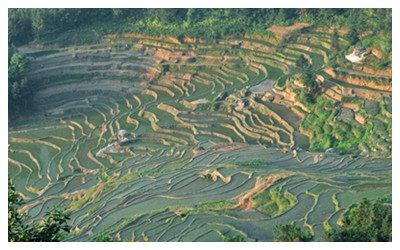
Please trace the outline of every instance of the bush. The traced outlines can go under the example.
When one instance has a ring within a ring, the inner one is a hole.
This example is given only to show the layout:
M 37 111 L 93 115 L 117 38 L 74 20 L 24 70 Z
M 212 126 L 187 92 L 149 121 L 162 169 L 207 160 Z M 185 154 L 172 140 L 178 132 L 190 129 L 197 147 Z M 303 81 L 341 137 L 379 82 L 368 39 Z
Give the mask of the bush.
M 309 230 L 307 230 L 303 231 L 300 227 L 293 222 L 282 225 L 278 225 L 273 228 L 274 237 L 274 241 L 277 242 L 308 242 L 312 241 L 314 237 Z
M 356 44 L 359 40 L 358 33 L 356 29 L 353 28 L 347 33 L 346 38 L 349 42 L 352 45 Z
M 386 242 L 392 242 L 392 209 L 391 204 L 388 204 L 388 200 L 383 198 L 379 198 L 373 203 L 364 198 L 359 204 L 350 208 L 349 210 L 344 216 L 342 220 L 342 224 L 338 230 L 331 229 L 324 231 L 324 238 L 326 241 L 345 242 L 369 242 L 373 241 Z
M 233 236 L 223 236 L 223 241 L 226 242 L 243 242 L 245 241 L 243 237 L 241 235 L 237 234 Z
M 21 197 L 16 192 L 13 184 L 9 178 L 8 185 L 8 242 L 54 242 L 61 241 L 64 237 L 64 232 L 70 232 L 70 226 L 66 223 L 70 218 L 70 213 L 65 213 L 65 209 L 56 208 L 52 211 L 47 211 L 44 218 L 38 223 L 29 221 L 29 217 L 25 214 L 20 214 L 18 211 L 18 207 L 23 204 Z

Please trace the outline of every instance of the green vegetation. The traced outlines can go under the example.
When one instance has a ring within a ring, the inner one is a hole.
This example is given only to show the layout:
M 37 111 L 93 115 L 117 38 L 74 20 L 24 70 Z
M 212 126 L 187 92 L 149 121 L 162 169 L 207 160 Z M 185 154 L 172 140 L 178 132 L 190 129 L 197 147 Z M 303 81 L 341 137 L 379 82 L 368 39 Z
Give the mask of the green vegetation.
M 196 105 L 196 109 L 201 110 L 199 111 L 214 110 L 216 109 L 216 104 L 214 103 L 210 103 L 210 102 L 208 103 L 204 103 L 198 104 Z
M 303 70 L 309 67 L 310 66 L 310 62 L 305 58 L 304 54 L 301 54 L 297 60 L 296 61 L 296 66 Z
M 313 240 L 313 236 L 309 230 L 302 230 L 300 226 L 299 226 L 293 222 L 289 223 L 287 223 L 283 225 L 279 225 L 275 226 L 273 231 L 274 233 L 274 241 L 279 242 L 309 242 Z
M 229 209 L 233 208 L 235 205 L 229 202 L 223 201 L 219 201 L 217 202 L 204 202 L 200 203 L 196 206 L 193 208 L 186 208 L 179 210 L 180 217 L 184 219 L 186 219 L 187 214 L 188 215 L 209 214 L 220 215 L 225 215 L 235 217 L 237 216 L 234 213 L 229 211 Z
M 284 213 L 294 206 L 297 202 L 296 197 L 287 191 L 281 194 L 281 187 L 277 187 L 269 191 L 265 191 L 255 195 L 252 199 L 255 203 L 254 207 L 258 210 L 271 217 L 275 217 L 280 215 Z
M 243 237 L 242 236 L 237 234 L 238 235 L 231 236 L 233 237 L 228 236 L 224 236 L 223 239 L 224 242 L 243 242 L 245 241 Z
M 71 227 L 67 222 L 70 218 L 70 213 L 65 213 L 63 209 L 57 208 L 52 211 L 46 211 L 45 217 L 41 218 L 41 221 L 32 223 L 27 215 L 28 214 L 22 214 L 18 212 L 18 208 L 23 204 L 21 197 L 16 193 L 14 185 L 9 178 L 8 185 L 8 242 L 57 242 L 62 240 L 65 236 L 65 232 L 68 233 Z
M 244 34 L 254 34 L 271 35 L 264 29 L 273 24 L 281 26 L 289 25 L 295 22 L 313 22 L 318 26 L 326 26 L 334 24 L 351 28 L 354 32 L 353 37 L 357 37 L 367 30 L 371 29 L 379 35 L 391 30 L 391 9 L 294 9 L 283 9 L 9 9 L 9 43 L 19 44 L 28 42 L 32 40 L 43 41 L 55 39 L 62 33 L 74 34 L 66 31 L 75 31 L 76 34 L 69 38 L 70 42 L 77 42 L 80 37 L 82 42 L 93 42 L 94 38 L 86 37 L 85 33 L 94 36 L 93 32 L 87 32 L 94 23 L 96 27 L 98 36 L 109 33 L 146 33 L 153 36 L 167 35 L 178 37 L 186 36 L 204 39 L 217 39 L 222 36 Z M 64 40 L 67 37 L 61 36 Z
M 356 123 L 353 123 L 337 120 L 337 117 L 340 111 L 339 110 L 332 101 L 323 96 L 319 96 L 316 101 L 316 105 L 310 106 L 311 111 L 301 123 L 300 126 L 303 130 L 310 131 L 312 134 L 310 148 L 321 151 L 330 148 L 335 148 L 342 152 L 355 153 L 359 152 L 358 144 L 366 144 L 373 147 L 377 139 L 376 134 L 373 130 L 374 126 L 372 121 L 368 121 L 362 126 Z M 365 110 L 371 110 L 373 109 L 366 105 Z M 377 113 L 380 108 L 376 107 Z M 350 99 L 352 101 L 358 99 Z
M 345 242 L 392 242 L 392 206 L 388 199 L 379 198 L 372 203 L 372 202 L 364 198 L 359 204 L 350 207 L 350 209 L 345 213 L 338 230 L 331 229 L 324 232 L 324 238 L 326 241 Z
M 339 34 L 337 29 L 334 29 L 334 30 L 331 37 L 331 49 L 335 50 L 339 50 L 340 46 L 339 38 Z
M 30 61 L 26 55 L 18 53 L 11 52 L 12 54 L 9 60 L 8 65 L 8 105 L 9 115 L 11 119 L 21 114 L 27 112 L 31 108 L 31 104 L 33 93 L 33 86 L 29 82 L 28 78 L 23 75 L 30 70 Z
M 217 202 L 207 202 L 201 203 L 198 205 L 198 209 L 210 210 L 215 209 L 226 209 L 234 207 L 234 204 L 224 201 L 219 201 Z
M 323 240 L 323 229 L 334 228 L 348 214 L 346 208 L 364 197 L 372 200 L 392 193 L 392 179 L 391 10 L 361 9 L 9 9 L 9 102 L 8 171 L 15 184 L 14 191 L 24 197 L 24 204 L 18 204 L 11 214 L 22 231 L 50 216 L 46 211 L 56 211 L 53 207 L 66 206 L 73 230 L 57 240 L 73 241 L 272 241 L 274 230 L 282 241 L 300 241 Z M 357 64 L 350 63 L 345 57 L 361 44 L 373 52 Z M 389 230 L 390 218 L 385 216 L 383 226 L 371 237 L 380 241 Z M 339 229 L 330 233 L 331 240 L 344 237 Z M 60 214 L 39 225 L 49 225 L 61 218 Z M 304 231 L 293 223 L 283 225 L 290 221 L 303 224 L 310 231 Z M 26 215 L 15 213 L 17 208 L 23 210 Z M 22 240 L 32 240 L 20 233 Z M 388 208 L 390 200 L 382 202 Z
M 305 86 L 305 88 L 301 90 L 301 96 L 303 96 L 306 98 L 304 99 L 306 103 L 315 103 L 317 96 L 319 92 L 320 88 L 317 83 L 315 78 L 315 74 L 312 69 L 312 64 L 305 58 L 303 54 L 301 54 L 299 58 L 296 61 L 296 66 L 300 69 L 301 73 L 301 81 Z

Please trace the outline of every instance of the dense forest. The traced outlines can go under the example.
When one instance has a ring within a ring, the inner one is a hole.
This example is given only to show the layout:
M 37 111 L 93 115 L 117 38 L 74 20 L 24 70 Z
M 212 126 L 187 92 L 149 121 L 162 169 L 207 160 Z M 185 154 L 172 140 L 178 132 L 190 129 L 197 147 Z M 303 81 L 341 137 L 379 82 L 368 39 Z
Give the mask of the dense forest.
M 8 40 L 9 44 L 19 45 L 34 41 L 85 43 L 90 43 L 99 36 L 106 34 L 123 32 L 144 33 L 151 35 L 165 35 L 179 37 L 185 36 L 213 40 L 229 35 L 257 34 L 268 35 L 266 28 L 271 25 L 285 26 L 298 22 L 311 22 L 318 26 L 326 26 L 335 25 L 349 28 L 354 43 L 364 36 L 364 32 L 369 31 L 376 33 L 391 33 L 391 9 L 296 9 L 292 8 L 270 9 L 261 8 L 253 9 L 188 9 L 184 8 L 176 9 L 137 9 L 9 9 L 8 28 Z

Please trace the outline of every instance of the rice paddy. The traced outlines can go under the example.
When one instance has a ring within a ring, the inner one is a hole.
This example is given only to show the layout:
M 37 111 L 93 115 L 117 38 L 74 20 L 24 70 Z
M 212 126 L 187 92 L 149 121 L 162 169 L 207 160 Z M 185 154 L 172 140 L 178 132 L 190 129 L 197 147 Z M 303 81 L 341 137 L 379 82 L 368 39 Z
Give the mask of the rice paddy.
M 359 126 L 358 116 L 370 118 L 371 132 L 377 136 L 376 145 L 364 145 L 371 157 L 363 157 L 353 154 L 324 153 L 309 150 L 311 134 L 301 128 L 300 124 L 307 109 L 296 100 L 291 89 L 292 83 L 281 82 L 278 88 L 274 88 L 280 78 L 291 73 L 297 54 L 302 53 L 313 61 L 313 69 L 318 70 L 326 63 L 327 49 L 313 44 L 294 43 L 278 53 L 269 42 L 247 38 L 234 38 L 241 46 L 233 46 L 229 42 L 209 45 L 202 43 L 181 43 L 121 34 L 104 38 L 99 45 L 41 50 L 27 54 L 32 58 L 30 77 L 38 89 L 34 97 L 33 114 L 24 121 L 9 128 L 8 139 L 8 172 L 26 203 L 21 209 L 37 220 L 53 206 L 64 204 L 72 214 L 70 222 L 74 231 L 65 241 L 91 241 L 105 234 L 122 241 L 222 241 L 225 236 L 241 235 L 246 241 L 273 241 L 272 229 L 275 225 L 295 221 L 311 229 L 315 234 L 316 240 L 322 240 L 321 228 L 326 223 L 336 228 L 338 219 L 348 206 L 366 197 L 373 199 L 382 196 L 391 195 L 391 93 L 374 90 L 381 98 L 367 98 L 360 93 L 360 108 L 355 111 L 342 106 L 335 120 Z M 348 87 L 330 77 L 326 87 L 341 97 L 351 96 Z M 327 98 L 332 98 L 333 92 L 325 91 L 323 95 Z M 386 152 L 384 157 L 377 157 L 381 151 Z M 270 101 L 264 92 L 274 96 Z M 309 33 L 311 37 L 319 33 Z

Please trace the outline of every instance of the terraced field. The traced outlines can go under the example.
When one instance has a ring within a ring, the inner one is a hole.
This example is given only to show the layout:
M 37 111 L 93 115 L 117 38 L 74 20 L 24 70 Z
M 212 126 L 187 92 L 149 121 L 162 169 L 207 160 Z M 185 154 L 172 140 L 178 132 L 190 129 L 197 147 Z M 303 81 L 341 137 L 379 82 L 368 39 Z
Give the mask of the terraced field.
M 313 62 L 313 68 L 317 70 L 324 67 L 329 53 L 329 38 L 322 33 L 308 33 L 306 45 L 303 35 L 281 51 L 276 50 L 278 39 L 254 37 L 231 38 L 214 44 L 187 39 L 157 38 L 131 34 L 108 35 L 99 44 L 55 49 L 24 49 L 32 59 L 32 67 L 28 76 L 37 89 L 34 99 L 33 114 L 17 125 L 9 128 L 8 169 L 18 191 L 27 201 L 22 210 L 34 218 L 40 218 L 48 208 L 64 203 L 72 213 L 73 232 L 67 241 L 89 241 L 103 235 L 111 235 L 115 240 L 132 241 L 221 241 L 224 236 L 240 235 L 247 241 L 273 241 L 272 229 L 274 225 L 295 221 L 311 229 L 317 240 L 321 240 L 323 227 L 334 227 L 345 210 L 363 197 L 374 198 L 391 194 L 391 131 L 391 91 L 348 83 L 330 72 L 320 71 L 325 98 L 339 102 L 336 119 L 344 123 L 369 124 L 376 138 L 375 145 L 360 145 L 365 155 L 309 151 L 310 139 L 315 135 L 310 124 L 310 131 L 302 130 L 300 123 L 310 110 L 299 101 L 288 77 L 294 74 L 294 62 L 302 52 Z M 357 109 L 351 109 L 352 102 Z

